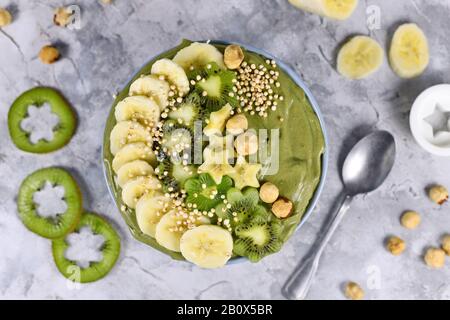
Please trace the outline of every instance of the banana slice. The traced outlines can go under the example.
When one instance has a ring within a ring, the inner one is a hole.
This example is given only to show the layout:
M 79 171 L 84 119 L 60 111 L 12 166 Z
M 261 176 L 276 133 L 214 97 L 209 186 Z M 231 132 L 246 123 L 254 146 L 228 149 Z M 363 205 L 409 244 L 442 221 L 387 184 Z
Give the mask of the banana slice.
M 183 256 L 189 261 L 203 268 L 218 268 L 224 266 L 231 257 L 233 249 L 233 239 L 229 231 L 217 226 L 209 225 L 203 225 L 190 230 L 183 234 L 180 241 L 180 249 Z
M 204 134 L 209 137 L 213 135 L 221 135 L 225 128 L 225 125 L 230 116 L 231 116 L 232 108 L 230 104 L 227 104 L 219 110 L 210 114 L 210 117 L 208 125 L 203 129 Z
M 177 215 L 175 211 L 171 211 L 163 216 L 159 222 L 156 227 L 155 236 L 156 241 L 162 246 L 172 251 L 180 252 L 180 240 L 182 235 L 184 231 L 177 231 L 184 219 L 178 215 Z
M 158 104 L 152 99 L 144 96 L 131 96 L 133 97 L 128 97 L 118 103 L 115 109 L 115 117 L 118 122 L 131 120 L 140 122 L 145 125 L 151 126 L 157 123 L 160 119 L 160 108 Z
M 187 72 L 191 71 L 194 69 L 203 69 L 208 63 L 215 62 L 221 69 L 225 70 L 224 57 L 222 53 L 214 46 L 210 44 L 196 42 L 182 49 L 177 53 L 173 59 L 173 61 L 179 65 Z
M 152 166 L 156 166 L 156 157 L 151 147 L 146 144 L 142 142 L 137 142 L 139 143 L 134 143 L 128 144 L 118 151 L 112 162 L 113 171 L 117 173 L 120 168 L 125 164 L 132 161 L 137 160 L 143 160 L 149 162 Z
M 153 175 L 154 171 L 152 166 L 146 162 L 142 160 L 136 160 L 125 164 L 121 166 L 117 173 L 117 182 L 120 187 L 122 187 L 130 180 L 136 177 L 140 176 L 144 176 Z
M 147 96 L 155 100 L 159 106 L 161 111 L 165 109 L 169 104 L 168 100 L 169 96 L 170 86 L 168 82 L 160 79 L 155 75 L 146 75 L 148 76 L 143 76 L 133 82 L 130 87 L 129 92 L 129 96 L 142 95 Z
M 356 8 L 358 4 L 358 0 L 288 0 L 291 4 L 303 10 L 320 15 L 322 16 L 340 20 L 344 20 L 350 17 Z
M 131 121 L 123 121 L 116 124 L 112 130 L 110 136 L 110 149 L 112 154 L 115 155 L 122 148 L 127 144 L 137 142 L 141 142 L 152 143 L 152 137 L 149 131 L 143 126 L 137 122 Z
M 163 76 L 171 83 L 177 87 L 178 92 L 180 96 L 186 95 L 190 90 L 190 86 L 188 78 L 183 68 L 171 60 L 167 59 L 163 59 L 156 61 L 153 65 L 151 69 L 151 73 L 158 76 Z
M 381 46 L 374 40 L 366 36 L 355 36 L 343 46 L 339 52 L 337 60 L 337 68 L 339 73 L 351 79 L 362 79 L 376 72 L 382 65 L 384 55 Z
M 156 231 L 156 227 L 157 225 L 170 207 L 170 198 L 166 197 L 161 193 L 157 193 L 153 194 L 149 194 L 142 196 L 139 200 L 136 205 L 136 217 L 138 225 L 142 232 L 154 238 Z
M 412 78 L 418 76 L 423 73 L 429 63 L 429 50 L 427 38 L 422 30 L 415 24 L 410 23 L 402 25 L 398 28 L 394 34 L 389 52 L 390 64 L 393 70 L 402 78 Z
M 154 176 L 147 176 L 145 177 L 137 177 L 129 181 L 123 186 L 122 193 L 122 199 L 125 204 L 129 207 L 133 209 L 135 208 L 138 201 L 143 195 L 148 194 L 152 194 L 156 191 L 160 190 L 162 187 L 161 182 Z

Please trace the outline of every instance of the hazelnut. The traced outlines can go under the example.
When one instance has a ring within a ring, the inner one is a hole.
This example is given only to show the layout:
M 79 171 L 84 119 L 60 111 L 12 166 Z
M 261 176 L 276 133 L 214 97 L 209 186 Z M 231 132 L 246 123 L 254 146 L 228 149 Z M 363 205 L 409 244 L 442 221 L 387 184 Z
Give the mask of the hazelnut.
M 439 185 L 435 186 L 433 186 L 429 191 L 429 196 L 432 201 L 440 205 L 444 204 L 448 199 L 449 198 L 449 194 L 448 190 L 444 187 Z
M 51 64 L 55 62 L 60 58 L 60 54 L 57 48 L 56 48 L 52 46 L 45 46 L 40 50 L 39 57 L 40 59 L 43 63 L 47 64 Z
M 237 152 L 238 154 L 243 156 L 255 154 L 258 150 L 258 139 L 255 133 L 247 131 L 247 132 L 240 134 L 236 139 L 234 144 Z
M 362 300 L 364 297 L 364 292 L 363 290 L 357 283 L 353 282 L 349 282 L 346 284 L 345 291 L 345 295 L 348 299 L 355 300 Z
M 281 198 L 273 203 L 272 208 L 272 210 L 273 214 L 279 218 L 284 218 L 288 217 L 291 213 L 293 208 L 293 203 L 287 199 Z
M 8 25 L 11 24 L 12 20 L 12 16 L 9 11 L 3 8 L 0 8 L 0 27 L 3 27 Z
M 387 244 L 387 249 L 395 256 L 397 256 L 403 253 L 406 247 L 406 246 L 405 242 L 401 239 L 397 237 L 394 236 L 394 237 L 389 238 Z
M 111 4 L 112 2 L 112 0 L 101 0 L 102 3 L 107 4 Z
M 424 259 L 426 263 L 429 267 L 438 269 L 443 267 L 445 263 L 445 256 L 446 254 L 444 250 L 436 248 L 429 248 L 426 253 Z
M 229 133 L 233 135 L 238 135 L 242 133 L 246 130 L 248 129 L 248 121 L 244 114 L 238 114 L 229 119 L 226 124 L 226 128 Z
M 276 201 L 279 195 L 279 191 L 277 187 L 272 183 L 270 182 L 266 182 L 261 186 L 259 194 L 262 201 L 266 203 L 272 203 Z
M 72 12 L 65 7 L 60 7 L 55 10 L 54 16 L 53 20 L 56 26 L 57 25 L 63 27 L 67 27 L 71 22 L 71 18 L 73 14 Z
M 446 235 L 442 240 L 442 248 L 446 253 L 446 254 L 450 256 L 450 235 Z
M 244 54 L 240 46 L 236 45 L 230 45 L 226 47 L 224 54 L 224 62 L 226 66 L 230 69 L 235 69 L 239 68 L 244 59 Z
M 408 211 L 404 213 L 401 218 L 401 223 L 405 228 L 410 229 L 414 229 L 418 227 L 421 221 L 421 217 L 420 217 L 419 213 L 418 213 L 414 211 Z

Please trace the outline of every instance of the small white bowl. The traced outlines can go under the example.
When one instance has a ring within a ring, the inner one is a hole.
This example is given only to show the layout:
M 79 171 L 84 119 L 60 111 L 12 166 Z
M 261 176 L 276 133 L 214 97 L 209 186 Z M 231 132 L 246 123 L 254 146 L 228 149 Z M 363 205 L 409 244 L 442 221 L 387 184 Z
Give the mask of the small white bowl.
M 427 151 L 432 154 L 445 157 L 450 157 L 450 84 L 442 84 L 428 88 L 417 97 L 412 107 L 410 115 L 410 125 L 412 133 L 415 139 L 420 146 Z

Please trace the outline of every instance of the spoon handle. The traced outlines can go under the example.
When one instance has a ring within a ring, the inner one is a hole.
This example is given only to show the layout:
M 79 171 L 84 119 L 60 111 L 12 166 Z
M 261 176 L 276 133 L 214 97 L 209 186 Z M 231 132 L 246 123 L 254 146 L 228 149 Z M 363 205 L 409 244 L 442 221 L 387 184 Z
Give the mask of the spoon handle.
M 305 262 L 297 266 L 296 270 L 291 275 L 283 287 L 282 292 L 285 297 L 292 300 L 301 300 L 305 299 L 310 288 L 319 265 L 320 258 L 325 248 L 350 206 L 353 197 L 346 195 L 343 199 L 338 211 L 329 224 L 324 234 L 316 244 L 312 250 L 313 254 L 310 255 Z

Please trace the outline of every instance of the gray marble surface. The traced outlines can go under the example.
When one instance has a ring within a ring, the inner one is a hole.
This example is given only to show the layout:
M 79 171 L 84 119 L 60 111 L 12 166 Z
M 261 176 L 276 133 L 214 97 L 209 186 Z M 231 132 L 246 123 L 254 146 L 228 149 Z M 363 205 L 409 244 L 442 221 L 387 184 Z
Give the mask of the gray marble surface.
M 343 299 L 342 284 L 349 280 L 359 282 L 366 290 L 367 299 L 450 299 L 450 260 L 442 270 L 429 270 L 421 258 L 427 246 L 437 246 L 442 235 L 450 230 L 450 206 L 437 207 L 426 198 L 425 187 L 436 182 L 450 186 L 450 160 L 429 155 L 416 144 L 409 130 L 408 115 L 413 100 L 423 89 L 434 84 L 450 82 L 450 40 L 447 26 L 450 7 L 437 0 L 361 1 L 355 14 L 346 22 L 332 22 L 294 9 L 284 0 L 151 0 L 115 0 L 113 5 L 105 6 L 96 0 L 70 1 L 0 0 L 0 5 L 11 8 L 15 17 L 14 23 L 0 31 L 0 177 L 0 298 L 93 299 L 176 299 L 183 298 L 206 299 L 281 299 L 280 288 L 293 268 L 305 255 L 317 237 L 332 205 L 342 188 L 338 171 L 343 152 L 362 135 L 374 128 L 388 129 L 397 139 L 398 159 L 390 177 L 378 191 L 357 199 L 327 248 L 309 299 Z M 132 239 L 109 196 L 102 174 L 101 147 L 104 121 L 113 100 L 112 95 L 150 57 L 179 43 L 182 38 L 199 39 L 224 39 L 246 43 L 267 50 L 294 66 L 308 84 L 318 100 L 325 118 L 329 135 L 330 169 L 325 188 L 318 206 L 309 220 L 278 253 L 257 264 L 244 263 L 210 271 L 200 270 L 186 263 L 176 262 Z M 123 249 L 119 262 L 110 275 L 101 281 L 74 289 L 69 287 L 52 262 L 50 243 L 27 231 L 17 217 L 15 198 L 21 181 L 32 171 L 50 165 L 64 166 L 74 172 L 83 189 L 86 208 L 104 214 L 112 221 L 122 235 Z M 425 74 L 414 80 L 404 81 L 395 76 L 386 62 L 378 73 L 364 81 L 348 81 L 335 72 L 336 47 L 352 34 L 370 34 L 386 47 L 393 29 L 404 20 L 418 23 L 428 35 L 431 51 L 431 63 Z M 9 106 L 20 93 L 38 84 L 53 86 L 62 90 L 77 111 L 79 118 L 78 130 L 68 147 L 52 154 L 39 156 L 23 153 L 14 147 L 7 132 L 7 114 Z M 68 30 L 52 25 L 53 7 L 74 3 L 82 7 L 82 25 L 80 30 Z M 63 59 L 52 66 L 43 65 L 36 56 L 42 45 L 56 42 L 63 50 Z M 423 224 L 414 232 L 404 230 L 399 223 L 399 215 L 406 209 L 416 209 L 422 214 Z M 400 257 L 393 257 L 383 248 L 384 239 L 393 233 L 407 240 L 408 250 Z M 366 8 L 376 4 L 381 10 L 381 29 L 370 31 L 367 26 Z

